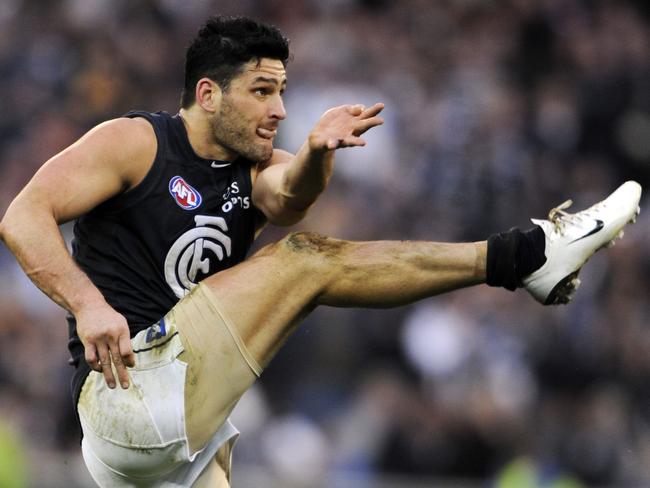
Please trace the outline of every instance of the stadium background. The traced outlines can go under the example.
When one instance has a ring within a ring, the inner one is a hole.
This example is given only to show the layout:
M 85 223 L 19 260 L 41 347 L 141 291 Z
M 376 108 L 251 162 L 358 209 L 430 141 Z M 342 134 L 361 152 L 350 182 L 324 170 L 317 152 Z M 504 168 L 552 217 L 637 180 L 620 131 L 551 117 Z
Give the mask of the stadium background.
M 39 165 L 95 124 L 133 109 L 177 111 L 185 46 L 209 14 L 246 14 L 277 24 L 291 38 L 294 58 L 288 69 L 287 118 L 277 145 L 295 151 L 323 109 L 340 103 L 385 101 L 386 124 L 369 135 L 367 148 L 341 152 L 332 186 L 300 227 L 347 239 L 478 240 L 514 225 L 526 226 L 528 216 L 544 217 L 549 208 L 571 197 L 578 209 L 600 198 L 628 178 L 650 184 L 650 9 L 645 1 L 512 0 L 508 1 L 344 0 L 279 1 L 119 0 L 1 0 L 0 9 L 0 208 L 2 212 Z M 571 307 L 541 308 L 523 292 L 509 293 L 484 287 L 461 291 L 398 310 L 377 311 L 322 309 L 310 316 L 234 414 L 242 433 L 235 455 L 234 486 L 386 487 L 393 486 L 650 486 L 650 333 L 649 329 L 650 207 L 646 211 L 620 244 L 596 258 L 583 273 L 583 286 Z M 0 249 L 0 486 L 79 487 L 89 483 L 81 464 L 68 389 L 69 375 L 63 313 L 28 282 L 5 247 Z M 286 229 L 269 229 L 262 242 L 280 238 Z

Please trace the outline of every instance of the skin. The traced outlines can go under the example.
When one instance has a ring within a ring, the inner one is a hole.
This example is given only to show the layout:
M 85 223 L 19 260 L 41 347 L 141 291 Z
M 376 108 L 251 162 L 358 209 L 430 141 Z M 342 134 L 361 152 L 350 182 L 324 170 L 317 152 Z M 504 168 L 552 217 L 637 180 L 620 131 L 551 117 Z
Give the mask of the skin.
M 345 242 L 309 233 L 293 233 L 278 243 L 265 247 L 248 260 L 203 280 L 220 298 L 223 313 L 235 324 L 237 332 L 256 361 L 265 367 L 304 317 L 319 304 L 347 307 L 382 307 L 397 306 L 440 293 L 485 282 L 486 243 L 448 244 L 425 242 Z M 99 291 L 69 256 L 57 225 L 85 214 L 103 201 L 139 185 L 154 161 L 157 145 L 152 127 L 144 119 L 116 119 L 97 126 L 81 139 L 43 165 L 9 207 L 0 225 L 1 236 L 27 274 L 47 295 L 76 316 L 78 334 L 85 347 L 85 359 L 93 370 L 102 373 L 109 387 L 114 388 L 117 380 L 125 389 L 130 385 L 127 367 L 135 364 L 127 321 L 106 303 Z M 240 154 L 256 162 L 253 168 L 253 202 L 273 225 L 292 225 L 300 220 L 326 187 L 333 171 L 335 149 L 365 145 L 362 134 L 381 123 L 382 103 L 371 106 L 347 105 L 330 109 L 321 117 L 296 155 L 272 148 L 278 124 L 286 117 L 282 97 L 287 77 L 281 62 L 270 59 L 249 62 L 225 91 L 207 77 L 196 82 L 196 103 L 180 111 L 194 152 L 206 159 L 234 161 Z M 215 404 L 213 377 L 210 361 L 195 361 L 192 353 L 182 356 L 195 373 L 195 383 L 185 387 L 186 427 L 191 451 L 200 450 L 213 435 L 226 413 L 222 404 Z M 195 486 L 229 486 L 216 460 L 205 469 Z M 210 357 L 210 329 L 184 346 L 198 357 Z M 232 406 L 250 385 L 233 390 Z M 191 334 L 178 324 L 181 340 L 190 341 Z M 236 306 L 244 301 L 248 307 Z
M 219 313 L 228 319 L 254 359 L 262 368 L 266 367 L 288 338 L 308 314 L 318 306 L 381 308 L 398 307 L 430 296 L 485 282 L 486 242 L 452 244 L 446 243 L 398 241 L 353 242 L 334 239 L 308 232 L 290 233 L 278 242 L 265 247 L 244 262 L 206 278 L 203 282 L 212 292 L 213 300 L 217 300 Z M 211 438 L 242 394 L 250 387 L 254 378 L 251 373 L 250 383 L 229 383 L 230 399 L 221 394 L 212 395 L 215 379 L 223 364 L 212 340 L 214 323 L 201 320 L 191 325 L 177 320 L 176 325 L 185 350 L 192 352 L 180 358 L 187 363 L 193 380 L 185 385 L 186 429 L 192 453 L 198 450 Z
M 139 184 L 150 169 L 156 154 L 157 143 L 153 127 L 143 119 L 120 118 L 100 124 L 71 146 L 47 161 L 9 206 L 0 224 L 0 235 L 32 281 L 54 301 L 72 313 L 77 320 L 77 331 L 85 349 L 85 359 L 93 370 L 102 372 L 109 387 L 115 387 L 117 379 L 124 389 L 129 387 L 128 366 L 134 366 L 135 359 L 131 346 L 128 325 L 124 317 L 107 304 L 100 292 L 76 265 L 68 253 L 58 225 L 87 213 L 102 202 Z M 210 78 L 202 78 L 196 85 L 196 103 L 181 112 L 191 145 L 197 154 L 207 159 L 234 160 L 240 151 L 258 162 L 253 170 L 253 202 L 272 224 L 290 225 L 300 220 L 326 186 L 333 169 L 333 153 L 335 149 L 366 144 L 359 135 L 383 122 L 377 115 L 384 108 L 381 103 L 369 108 L 353 105 L 337 107 L 326 112 L 313 129 L 308 139 L 296 155 L 273 149 L 274 130 L 286 116 L 281 96 L 287 79 L 281 61 L 264 58 L 247 63 L 242 73 L 233 79 L 229 88 L 224 91 Z
M 364 146 L 365 142 L 360 136 L 369 129 L 384 122 L 378 115 L 385 107 L 380 102 L 367 109 L 361 105 L 347 105 L 330 109 L 320 119 L 296 155 L 272 147 L 280 122 L 287 117 L 282 98 L 287 84 L 286 72 L 281 61 L 263 58 L 262 60 L 249 62 L 241 74 L 233 79 L 227 89 L 223 91 L 212 79 L 203 78 L 197 82 L 196 103 L 189 108 L 179 110 L 186 126 L 191 144 L 197 154 L 206 159 L 232 161 L 241 155 L 259 163 L 252 169 L 253 187 L 253 202 L 263 212 L 270 223 L 277 225 L 291 225 L 301 220 L 318 195 L 325 189 L 333 171 L 334 150 L 347 147 Z

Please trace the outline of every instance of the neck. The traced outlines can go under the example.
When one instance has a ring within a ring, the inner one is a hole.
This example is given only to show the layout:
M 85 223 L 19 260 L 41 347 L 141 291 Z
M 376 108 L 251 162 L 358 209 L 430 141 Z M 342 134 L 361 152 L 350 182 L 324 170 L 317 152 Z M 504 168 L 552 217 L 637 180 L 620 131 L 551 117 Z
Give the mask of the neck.
M 217 143 L 214 139 L 209 119 L 205 115 L 195 104 L 188 109 L 181 108 L 179 114 L 184 124 L 191 147 L 198 156 L 204 159 L 209 159 L 225 161 L 232 161 L 236 159 L 236 154 Z

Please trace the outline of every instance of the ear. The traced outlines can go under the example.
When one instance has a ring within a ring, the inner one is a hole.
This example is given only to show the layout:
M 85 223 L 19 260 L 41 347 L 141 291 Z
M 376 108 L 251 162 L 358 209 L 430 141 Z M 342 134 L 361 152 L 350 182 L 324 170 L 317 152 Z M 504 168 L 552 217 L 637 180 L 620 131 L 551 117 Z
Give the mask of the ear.
M 221 103 L 222 91 L 217 83 L 209 78 L 205 77 L 199 80 L 196 85 L 195 97 L 198 105 L 208 112 L 213 113 L 217 112 Z

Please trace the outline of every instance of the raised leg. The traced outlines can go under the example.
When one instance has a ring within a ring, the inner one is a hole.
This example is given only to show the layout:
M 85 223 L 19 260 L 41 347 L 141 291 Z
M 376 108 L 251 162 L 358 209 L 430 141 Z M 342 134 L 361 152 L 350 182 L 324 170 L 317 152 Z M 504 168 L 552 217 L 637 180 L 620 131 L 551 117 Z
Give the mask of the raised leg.
M 185 316 L 190 304 L 179 308 L 177 323 L 186 350 L 180 358 L 189 364 L 186 385 L 186 427 L 192 450 L 198 450 L 208 441 L 239 398 L 254 381 L 256 365 L 266 366 L 303 318 L 318 305 L 378 308 L 394 307 L 451 290 L 485 282 L 486 243 L 450 244 L 406 241 L 350 242 L 333 239 L 310 233 L 293 233 L 277 243 L 267 246 L 246 261 L 206 279 L 195 295 L 210 296 L 210 305 L 195 306 L 196 310 Z
M 225 313 L 230 317 L 249 350 L 258 362 L 265 367 L 300 321 L 318 305 L 341 307 L 387 308 L 399 306 L 448 291 L 485 282 L 486 242 L 457 244 L 399 241 L 352 242 L 338 240 L 311 233 L 293 233 L 274 245 L 267 246 L 244 263 L 206 279 L 206 283 L 218 297 Z
M 451 244 L 424 242 L 346 242 L 310 233 L 294 233 L 277 243 L 266 247 L 247 261 L 207 279 L 199 289 L 212 297 L 213 315 L 221 318 L 237 345 L 228 347 L 213 347 L 210 338 L 214 336 L 214 323 L 206 319 L 196 330 L 190 344 L 198 354 L 186 354 L 194 384 L 188 384 L 186 399 L 188 436 L 195 446 L 201 446 L 201 432 L 214 432 L 214 428 L 254 380 L 253 372 L 267 365 L 304 316 L 320 304 L 341 307 L 387 308 L 402 305 L 427 297 L 459 288 L 486 282 L 486 269 L 489 265 L 490 285 L 513 289 L 523 284 L 534 297 L 543 303 L 568 302 L 563 283 L 575 274 L 591 255 L 621 233 L 622 228 L 638 214 L 641 189 L 636 182 L 627 182 L 605 200 L 574 216 L 558 209 L 552 210 L 548 221 L 533 221 L 539 226 L 524 232 L 514 229 L 491 238 L 489 264 L 486 242 Z M 221 404 L 214 401 L 224 384 L 232 394 Z M 229 372 L 233 364 L 238 365 L 239 379 Z M 556 294 L 558 287 L 563 288 L 558 301 Z M 220 382 L 214 378 L 220 374 L 225 379 Z M 231 360 L 233 356 L 240 356 L 238 363 Z M 231 354 L 237 348 L 241 354 Z

